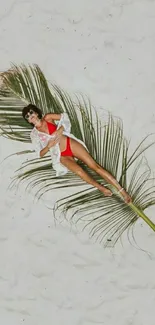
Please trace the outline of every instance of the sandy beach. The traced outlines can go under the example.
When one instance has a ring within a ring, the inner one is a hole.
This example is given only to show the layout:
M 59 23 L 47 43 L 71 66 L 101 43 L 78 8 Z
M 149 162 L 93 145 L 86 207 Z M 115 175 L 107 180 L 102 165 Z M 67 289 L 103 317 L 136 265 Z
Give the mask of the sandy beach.
M 52 208 L 57 198 L 63 197 L 64 191 L 54 191 L 40 201 L 34 200 L 34 192 L 25 192 L 26 184 L 10 189 L 9 186 L 17 169 L 24 160 L 24 156 L 14 156 L 4 159 L 9 155 L 19 151 L 29 149 L 28 144 L 19 143 L 0 137 L 0 270 L 0 325 L 93 325 L 97 324 L 108 325 L 154 325 L 155 321 L 154 311 L 155 301 L 155 233 L 139 219 L 135 227 L 134 234 L 140 250 L 129 243 L 126 233 L 115 247 L 104 249 L 102 245 L 89 237 L 88 231 L 81 232 L 78 227 L 74 227 L 65 221 L 55 223 Z M 6 0 L 2 5 L 0 11 L 0 71 L 6 71 L 12 62 L 16 64 L 38 64 L 49 81 L 57 84 L 71 94 L 80 93 L 89 97 L 101 117 L 105 108 L 123 120 L 125 136 L 131 140 L 131 150 L 148 134 L 155 131 L 155 65 L 154 61 L 155 51 L 155 1 L 147 0 L 106 0 L 81 0 L 77 1 L 49 0 L 42 1 L 38 0 Z M 155 171 L 154 146 L 147 151 L 146 156 L 153 172 Z M 148 208 L 147 214 L 155 223 L 155 208 Z

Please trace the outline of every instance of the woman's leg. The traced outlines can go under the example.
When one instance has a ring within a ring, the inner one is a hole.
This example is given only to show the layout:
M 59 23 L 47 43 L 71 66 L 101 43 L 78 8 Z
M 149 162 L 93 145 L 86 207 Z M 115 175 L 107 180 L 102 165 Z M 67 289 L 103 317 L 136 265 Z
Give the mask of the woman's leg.
M 74 173 L 78 175 L 78 176 L 89 184 L 90 184 L 97 188 L 106 196 L 110 196 L 112 195 L 111 191 L 107 189 L 103 186 L 97 182 L 82 169 L 76 162 L 73 157 L 63 156 L 60 158 L 60 162 L 70 170 Z
M 115 178 L 107 171 L 101 166 L 97 163 L 95 161 L 90 155 L 86 149 L 80 143 L 73 139 L 70 139 L 70 143 L 71 149 L 75 157 L 79 159 L 85 163 L 89 168 L 93 170 L 107 181 L 108 183 L 113 185 L 118 191 L 122 189 L 122 188 Z M 126 203 L 130 203 L 131 202 L 131 198 L 125 190 L 123 189 L 121 192 L 121 193 L 124 198 Z

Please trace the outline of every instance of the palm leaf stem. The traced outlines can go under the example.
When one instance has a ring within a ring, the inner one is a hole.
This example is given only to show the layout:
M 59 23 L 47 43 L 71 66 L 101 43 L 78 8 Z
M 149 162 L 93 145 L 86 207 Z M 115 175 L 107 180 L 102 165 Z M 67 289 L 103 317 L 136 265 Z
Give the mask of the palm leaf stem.
M 153 230 L 154 232 L 155 230 L 155 224 L 146 216 L 142 210 L 138 208 L 132 203 L 129 204 L 129 205 L 133 211 L 145 221 Z

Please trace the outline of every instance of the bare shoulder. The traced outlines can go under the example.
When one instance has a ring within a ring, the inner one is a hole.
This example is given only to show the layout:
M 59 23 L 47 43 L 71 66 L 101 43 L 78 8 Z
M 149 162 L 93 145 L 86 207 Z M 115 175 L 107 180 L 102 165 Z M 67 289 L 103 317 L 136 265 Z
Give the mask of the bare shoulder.
M 47 121 L 52 122 L 54 120 L 60 120 L 61 116 L 61 114 L 50 113 L 46 113 L 48 114 L 45 114 L 44 119 Z

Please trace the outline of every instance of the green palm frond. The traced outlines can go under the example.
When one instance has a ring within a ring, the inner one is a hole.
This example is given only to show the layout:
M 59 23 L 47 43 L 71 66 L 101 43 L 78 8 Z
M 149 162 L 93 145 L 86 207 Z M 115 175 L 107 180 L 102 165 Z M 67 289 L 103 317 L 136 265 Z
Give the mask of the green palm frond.
M 149 137 L 144 138 L 134 151 L 130 153 L 129 143 L 125 138 L 123 134 L 123 126 L 122 122 L 119 118 L 113 117 L 110 113 L 105 114 L 105 118 L 101 120 L 89 101 L 82 96 L 75 96 L 75 101 L 64 91 L 57 86 L 48 84 L 43 73 L 37 65 L 29 66 L 22 65 L 19 67 L 14 65 L 10 70 L 5 73 L 1 74 L 3 82 L 0 88 L 0 124 L 1 134 L 13 140 L 19 141 L 30 142 L 30 135 L 31 127 L 23 119 L 21 115 L 22 108 L 30 102 L 41 108 L 44 114 L 48 112 L 57 113 L 67 112 L 71 122 L 72 128 L 71 132 L 78 138 L 84 141 L 92 157 L 115 177 L 124 188 L 128 191 L 132 198 L 132 203 L 127 205 L 113 187 L 92 171 L 80 161 L 77 162 L 91 175 L 99 182 L 109 187 L 113 192 L 113 197 L 105 197 L 98 190 L 91 187 L 84 189 L 82 188 L 85 183 L 76 175 L 70 172 L 63 176 L 57 178 L 51 164 L 51 160 L 48 156 L 41 159 L 30 159 L 21 166 L 15 177 L 15 182 L 26 182 L 28 189 L 35 189 L 37 197 L 39 198 L 48 192 L 58 188 L 77 187 L 80 189 L 75 194 L 66 196 L 64 199 L 58 200 L 55 206 L 55 214 L 58 209 L 63 211 L 66 218 L 69 214 L 66 212 L 73 211 L 70 220 L 81 221 L 84 227 L 89 227 L 90 234 L 106 244 L 110 241 L 114 245 L 126 229 L 130 229 L 140 216 L 155 232 L 155 224 L 144 214 L 144 210 L 150 206 L 155 204 L 155 191 L 154 180 L 147 162 L 143 154 L 154 142 L 146 143 Z

